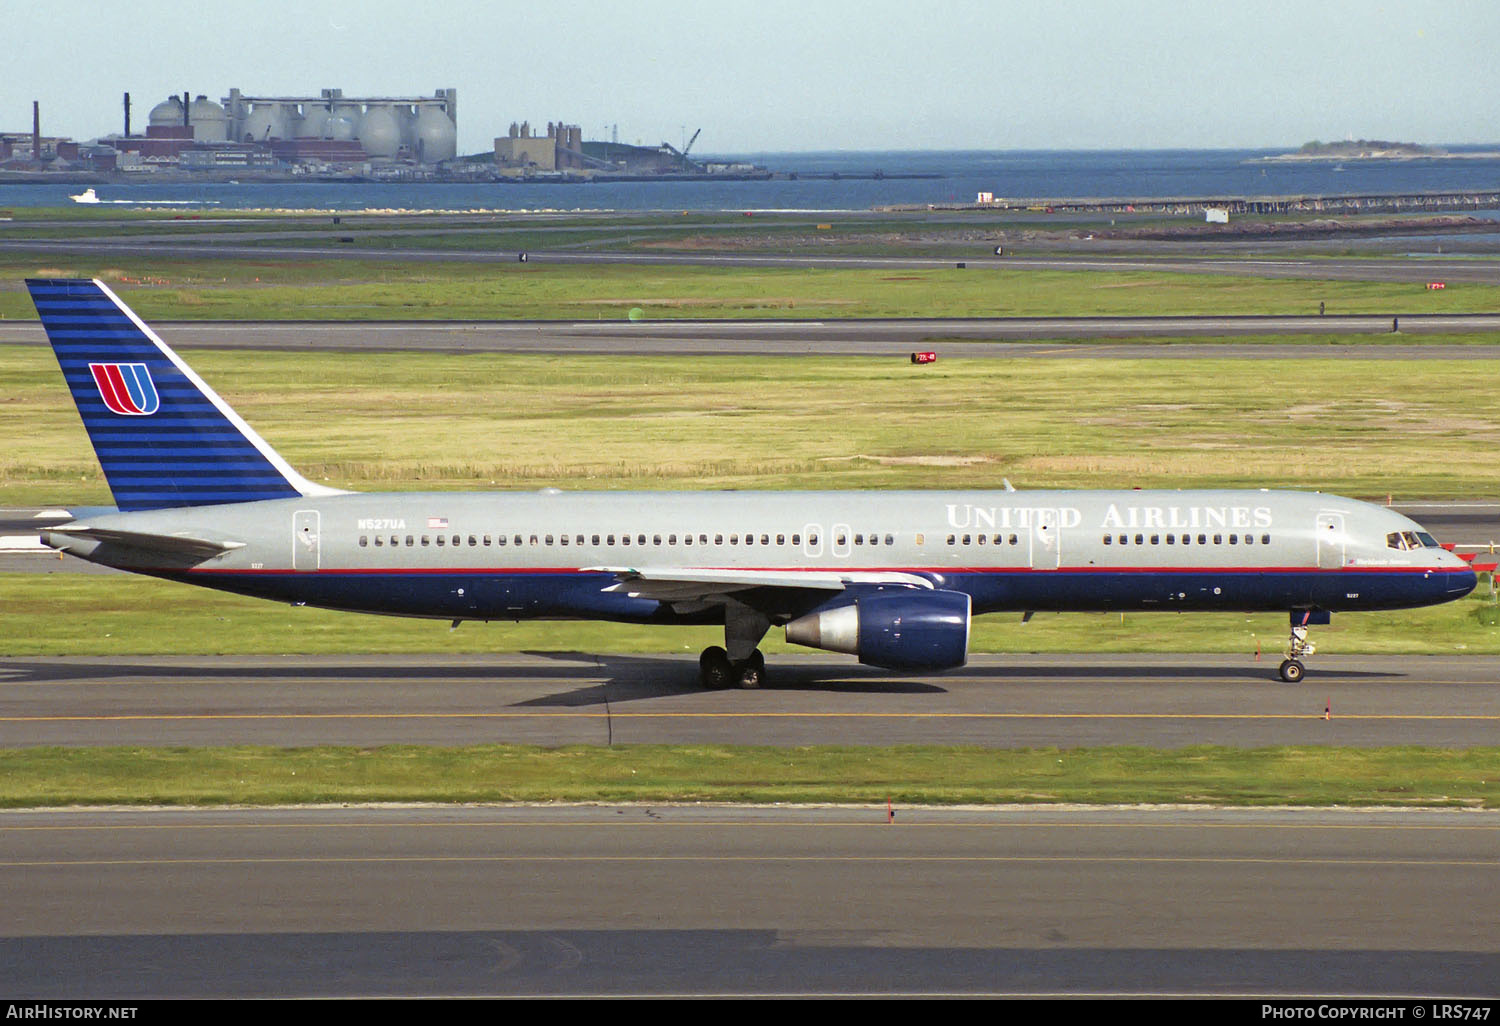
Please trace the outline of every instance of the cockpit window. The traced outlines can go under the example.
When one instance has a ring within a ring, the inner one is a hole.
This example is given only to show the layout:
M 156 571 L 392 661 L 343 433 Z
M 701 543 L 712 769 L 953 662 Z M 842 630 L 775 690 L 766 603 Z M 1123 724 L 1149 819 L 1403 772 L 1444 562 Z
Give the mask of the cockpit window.
M 1424 547 L 1431 548 L 1438 548 L 1440 546 L 1433 536 L 1425 532 L 1417 532 L 1416 535 Z
M 1402 532 L 1402 537 L 1406 544 L 1402 547 L 1410 549 L 1418 549 L 1422 547 L 1421 543 L 1414 532 Z

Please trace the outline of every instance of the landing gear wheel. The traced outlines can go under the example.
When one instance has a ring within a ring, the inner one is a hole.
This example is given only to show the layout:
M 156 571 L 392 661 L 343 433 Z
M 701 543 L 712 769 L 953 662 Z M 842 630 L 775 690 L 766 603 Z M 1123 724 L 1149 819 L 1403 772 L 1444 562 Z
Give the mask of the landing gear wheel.
M 728 688 L 736 679 L 736 672 L 729 659 L 726 651 L 722 647 L 713 646 L 704 650 L 700 657 L 700 682 L 703 687 L 714 690 Z
M 1279 672 L 1281 679 L 1288 683 L 1298 683 L 1303 679 L 1305 671 L 1303 664 L 1295 659 L 1287 659 L 1280 664 Z
M 735 665 L 737 683 L 740 688 L 748 690 L 758 689 L 764 683 L 764 656 L 757 648 L 749 658 L 740 663 Z

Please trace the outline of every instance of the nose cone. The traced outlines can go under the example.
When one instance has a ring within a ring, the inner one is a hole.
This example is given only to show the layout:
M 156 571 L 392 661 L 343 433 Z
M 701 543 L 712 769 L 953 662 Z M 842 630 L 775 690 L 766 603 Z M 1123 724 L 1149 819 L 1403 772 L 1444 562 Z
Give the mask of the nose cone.
M 1446 585 L 1445 591 L 1448 599 L 1458 599 L 1472 592 L 1477 584 L 1478 575 L 1472 568 L 1465 565 L 1458 568 L 1445 568 L 1442 572 Z

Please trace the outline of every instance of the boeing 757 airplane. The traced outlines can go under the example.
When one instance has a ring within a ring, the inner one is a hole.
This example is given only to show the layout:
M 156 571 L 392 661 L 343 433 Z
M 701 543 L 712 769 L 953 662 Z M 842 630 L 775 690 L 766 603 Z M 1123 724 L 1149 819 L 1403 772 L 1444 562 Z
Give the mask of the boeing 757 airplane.
M 29 280 L 30 291 L 117 504 L 43 532 L 47 546 L 111 567 L 258 597 L 341 610 L 450 620 L 595 619 L 647 624 L 723 624 L 726 644 L 703 651 L 699 669 L 704 686 L 758 687 L 766 670 L 758 643 L 774 625 L 794 644 L 855 655 L 862 663 L 903 671 L 937 671 L 965 664 L 972 616 L 998 612 L 1154 610 L 1288 611 L 1292 627 L 1281 679 L 1302 679 L 1310 625 L 1328 623 L 1331 611 L 1412 608 L 1457 599 L 1473 590 L 1477 575 L 1414 522 L 1388 509 L 1333 495 L 1263 490 L 723 492 L 350 493 L 311 483 L 298 474 L 101 281 Z

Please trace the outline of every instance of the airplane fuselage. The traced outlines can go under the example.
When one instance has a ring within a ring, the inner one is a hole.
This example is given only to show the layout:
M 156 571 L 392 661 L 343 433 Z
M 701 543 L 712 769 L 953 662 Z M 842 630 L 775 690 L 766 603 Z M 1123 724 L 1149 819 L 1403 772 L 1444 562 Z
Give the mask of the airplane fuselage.
M 451 619 L 591 618 L 656 623 L 723 622 L 720 610 L 604 589 L 622 569 L 756 570 L 786 574 L 908 575 L 922 586 L 967 593 L 976 613 L 1007 611 L 1386 609 L 1444 602 L 1471 591 L 1476 577 L 1468 565 L 1434 544 L 1409 544 L 1422 528 L 1391 510 L 1334 495 L 1260 490 L 1178 491 L 989 491 L 578 493 L 549 491 L 540 493 L 365 493 L 110 514 L 87 519 L 94 528 L 126 527 L 152 534 L 201 532 L 232 539 L 243 546 L 203 560 L 52 532 L 47 543 L 96 562 L 251 595 L 344 610 Z M 771 622 L 784 622 L 820 604 L 827 595 L 784 587 Z

